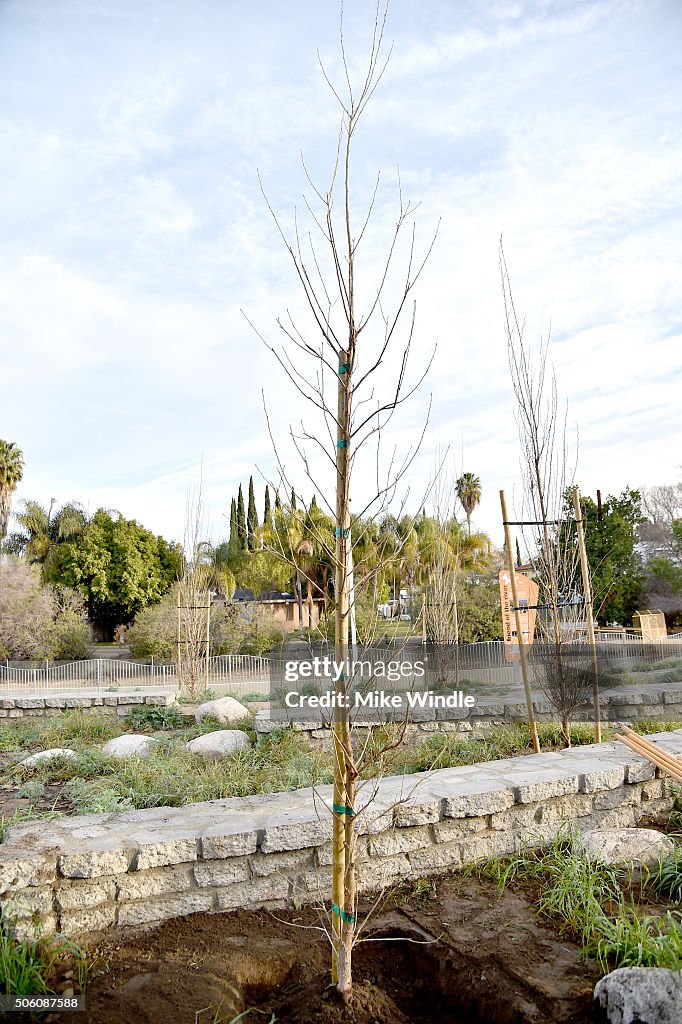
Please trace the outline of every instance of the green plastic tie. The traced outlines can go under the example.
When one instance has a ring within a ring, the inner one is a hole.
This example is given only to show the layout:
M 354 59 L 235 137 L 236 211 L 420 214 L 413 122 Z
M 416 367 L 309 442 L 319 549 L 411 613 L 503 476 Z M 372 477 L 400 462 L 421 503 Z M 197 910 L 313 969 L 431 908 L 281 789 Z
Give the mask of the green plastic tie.
M 338 372 L 340 376 L 345 373 L 349 373 L 351 369 L 351 363 L 344 363 L 339 366 Z
M 348 913 L 344 910 L 341 910 L 336 904 L 332 902 L 331 906 L 332 912 L 341 918 L 341 920 L 347 923 L 353 923 L 355 920 L 355 915 Z
M 335 529 L 335 536 L 340 539 L 341 537 L 346 538 L 349 536 L 350 530 L 341 528 L 340 526 Z
M 349 443 L 348 439 L 341 439 L 337 441 L 337 448 L 341 448 L 348 447 Z
M 356 815 L 354 809 L 345 805 L 340 805 L 333 803 L 333 812 L 340 814 L 344 814 L 353 817 Z

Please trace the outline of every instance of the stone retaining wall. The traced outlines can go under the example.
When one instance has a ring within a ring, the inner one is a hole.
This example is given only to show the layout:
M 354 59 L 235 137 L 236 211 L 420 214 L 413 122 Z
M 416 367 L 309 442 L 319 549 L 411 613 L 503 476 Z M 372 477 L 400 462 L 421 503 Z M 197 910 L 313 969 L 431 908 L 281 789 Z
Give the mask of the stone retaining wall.
M 409 711 L 409 721 L 404 730 L 408 741 L 415 742 L 425 739 L 425 734 L 440 732 L 482 733 L 497 726 L 527 721 L 526 701 L 515 698 L 476 697 L 473 708 L 415 708 Z M 682 721 L 682 687 L 649 685 L 635 689 L 603 691 L 600 696 L 601 719 L 606 723 L 632 722 L 643 720 Z M 291 727 L 304 734 L 314 743 L 331 744 L 328 714 L 295 709 L 284 711 L 266 710 L 258 711 L 255 721 L 256 734 L 260 738 L 281 727 Z M 354 729 L 361 733 L 372 725 L 392 723 L 386 712 L 381 715 L 363 711 L 353 717 Z M 557 722 L 557 714 L 548 701 L 539 699 L 533 702 L 537 720 L 541 722 Z M 571 716 L 571 721 L 590 723 L 593 719 L 592 704 L 584 703 Z M 392 721 L 401 720 L 399 713 Z
M 183 807 L 66 818 L 11 827 L 0 850 L 0 893 L 3 919 L 20 938 L 32 936 L 37 925 L 45 933 L 85 934 L 113 927 L 147 926 L 194 912 L 217 912 L 242 908 L 293 906 L 328 899 L 330 888 L 331 786 L 286 793 L 206 802 Z M 375 891 L 398 881 L 459 868 L 481 858 L 509 855 L 532 837 L 535 842 L 551 839 L 567 818 L 584 826 L 623 827 L 672 807 L 673 799 L 653 766 L 618 742 L 398 777 L 363 784 L 357 808 L 359 890 Z M 682 755 L 682 730 L 655 736 L 653 741 L 675 754 Z
M 84 691 L 71 694 L 59 694 L 55 695 L 0 697 L 0 721 L 7 719 L 19 719 L 29 717 L 43 717 L 59 715 L 66 710 L 77 708 L 86 710 L 95 709 L 99 712 L 123 716 L 129 715 L 133 706 L 141 704 L 168 705 L 176 702 L 177 694 L 173 692 L 137 691 Z
M 120 691 L 91 690 L 68 694 L 24 696 L 0 696 L 0 720 L 59 715 L 66 710 L 76 708 L 126 716 L 136 704 L 170 705 L 177 700 L 177 691 L 136 690 Z M 426 734 L 436 732 L 481 732 L 499 725 L 527 720 L 525 702 L 517 698 L 477 696 L 474 708 L 450 709 L 412 709 L 406 731 L 408 740 L 419 741 Z M 647 685 L 634 689 L 606 690 L 601 693 L 601 715 L 604 722 L 631 722 L 641 720 L 682 720 L 682 685 Z M 331 741 L 323 716 L 295 710 L 286 713 L 261 710 L 256 714 L 255 727 L 257 736 L 262 737 L 277 728 L 288 725 L 305 734 L 315 743 Z M 538 721 L 556 721 L 557 715 L 546 700 L 535 700 L 534 705 Z M 572 717 L 573 721 L 592 721 L 592 709 L 589 703 L 577 709 Z M 362 719 L 376 724 L 379 718 L 371 720 L 365 711 Z M 362 722 L 358 719 L 355 726 L 362 730 Z

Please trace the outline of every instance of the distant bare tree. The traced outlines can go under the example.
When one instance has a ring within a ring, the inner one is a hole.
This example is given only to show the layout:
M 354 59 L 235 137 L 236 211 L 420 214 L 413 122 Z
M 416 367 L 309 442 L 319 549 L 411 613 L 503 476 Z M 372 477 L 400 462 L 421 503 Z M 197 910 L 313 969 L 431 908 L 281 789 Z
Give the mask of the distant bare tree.
M 500 264 L 509 365 L 516 404 L 516 414 L 521 446 L 521 468 L 523 483 L 521 518 L 530 524 L 522 532 L 539 586 L 541 606 L 537 618 L 538 641 L 549 646 L 535 661 L 549 700 L 559 714 L 565 741 L 570 746 L 570 719 L 577 706 L 584 701 L 589 691 L 589 674 L 570 667 L 566 647 L 579 633 L 586 612 L 579 598 L 582 589 L 578 546 L 568 541 L 570 516 L 565 498 L 573 484 L 577 449 L 571 465 L 566 432 L 566 413 L 560 414 L 555 372 L 548 365 L 549 335 L 533 348 L 524 337 L 525 321 L 519 318 L 515 306 L 503 246 L 500 242 Z

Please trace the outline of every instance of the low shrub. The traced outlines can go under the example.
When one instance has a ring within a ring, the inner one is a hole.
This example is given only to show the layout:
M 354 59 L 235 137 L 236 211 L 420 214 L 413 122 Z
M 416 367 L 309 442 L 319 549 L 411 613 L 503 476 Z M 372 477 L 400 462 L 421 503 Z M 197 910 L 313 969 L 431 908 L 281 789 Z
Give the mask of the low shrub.
M 163 706 L 159 705 L 145 705 L 136 705 L 127 718 L 128 723 L 134 731 L 151 730 L 173 730 L 182 729 L 187 723 L 187 719 L 177 708 L 172 705 Z
M 23 798 L 34 800 L 41 799 L 45 793 L 45 784 L 42 780 L 36 779 L 29 779 L 19 788 L 19 795 Z

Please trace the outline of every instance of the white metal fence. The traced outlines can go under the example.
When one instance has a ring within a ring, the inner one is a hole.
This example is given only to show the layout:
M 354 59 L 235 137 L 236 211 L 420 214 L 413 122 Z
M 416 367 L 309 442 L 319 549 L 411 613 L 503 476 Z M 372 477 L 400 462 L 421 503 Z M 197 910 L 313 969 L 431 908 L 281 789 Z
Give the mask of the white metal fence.
M 179 689 L 175 664 L 157 664 L 115 659 L 98 658 L 69 663 L 31 667 L 16 667 L 9 664 L 0 665 L 0 696 L 23 695 L 37 695 L 91 691 L 140 690 L 173 691 Z M 269 685 L 269 661 L 263 657 L 242 655 L 210 657 L 207 675 L 202 674 L 199 683 L 218 690 L 233 690 L 244 695 L 250 692 L 266 692 Z
M 164 663 L 158 664 L 119 659 L 98 658 L 65 664 L 29 667 L 0 664 L 0 696 L 22 695 L 26 696 L 95 691 L 138 690 L 174 691 L 178 689 L 176 665 Z M 210 657 L 206 672 L 200 672 L 198 687 L 244 696 L 251 693 L 267 697 L 272 679 L 280 675 L 282 661 L 308 659 L 311 652 L 306 648 L 279 653 L 272 658 L 244 655 L 227 655 Z M 639 637 L 631 635 L 618 639 L 601 640 L 597 646 L 600 665 L 605 672 L 614 670 L 649 673 L 659 666 L 664 670 L 673 658 L 682 658 L 682 633 L 654 643 L 644 643 Z M 519 668 L 507 660 L 503 642 L 494 641 L 460 645 L 451 656 L 457 662 L 458 678 L 495 689 L 506 689 L 520 683 Z M 429 645 L 424 648 L 413 641 L 387 648 L 359 649 L 357 655 L 378 660 L 429 658 Z M 565 644 L 565 649 L 579 657 L 586 643 Z M 536 643 L 533 650 L 538 662 L 542 662 L 542 652 Z

